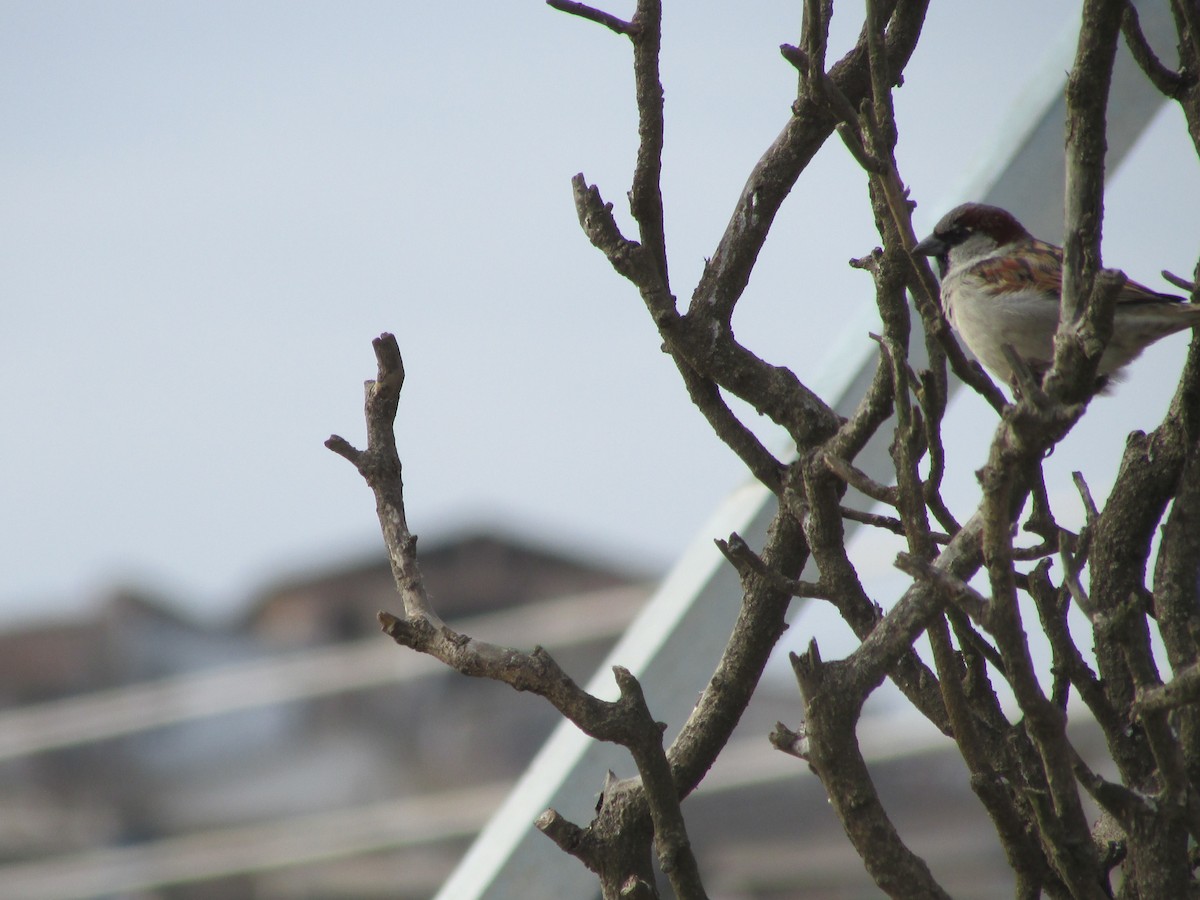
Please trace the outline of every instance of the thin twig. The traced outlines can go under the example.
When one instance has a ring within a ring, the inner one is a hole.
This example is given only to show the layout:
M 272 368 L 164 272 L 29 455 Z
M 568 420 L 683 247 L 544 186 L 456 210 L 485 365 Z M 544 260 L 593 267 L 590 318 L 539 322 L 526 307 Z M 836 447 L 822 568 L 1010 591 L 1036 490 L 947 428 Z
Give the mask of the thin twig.
M 633 30 L 633 24 L 611 14 L 582 3 L 571 0 L 546 0 L 547 5 L 559 11 L 601 24 L 618 34 L 629 35 Z
M 1159 686 L 1147 687 L 1139 689 L 1136 704 L 1136 708 L 1139 714 L 1157 711 L 1163 711 L 1189 704 L 1200 703 L 1200 663 L 1195 663 L 1181 671 L 1173 680 Z
M 1080 495 L 1084 507 L 1086 527 L 1090 528 L 1094 527 L 1100 513 L 1089 487 L 1081 471 L 1072 471 L 1072 478 Z
M 1160 274 L 1164 279 L 1174 286 L 1186 291 L 1190 294 L 1196 291 L 1196 282 L 1177 275 L 1167 270 L 1162 270 Z
M 1126 2 L 1121 24 L 1122 32 L 1132 56 L 1147 77 L 1161 93 L 1170 98 L 1177 99 L 1188 84 L 1188 80 L 1179 72 L 1173 71 L 1158 58 L 1141 28 L 1137 10 L 1132 2 Z
M 788 578 L 770 567 L 754 552 L 740 535 L 733 533 L 727 541 L 715 538 L 714 543 L 725 557 L 729 560 L 743 577 L 748 576 L 760 579 L 776 589 L 798 598 L 830 599 L 830 590 L 818 582 L 811 582 Z
M 895 562 L 896 567 L 913 577 L 935 586 L 945 598 L 959 608 L 986 630 L 991 630 L 989 606 L 989 600 L 965 582 L 955 577 L 945 570 L 926 561 L 902 552 L 897 555 Z
M 843 459 L 827 452 L 821 455 L 823 460 L 828 469 L 849 485 L 874 500 L 894 507 L 898 500 L 898 494 L 895 487 L 883 485 L 872 478 Z
M 894 517 L 857 510 L 844 505 L 840 507 L 843 518 L 886 530 L 899 536 L 905 536 L 904 524 L 898 519 Z M 944 545 L 949 543 L 952 536 L 943 532 L 932 531 L 929 536 L 935 543 Z

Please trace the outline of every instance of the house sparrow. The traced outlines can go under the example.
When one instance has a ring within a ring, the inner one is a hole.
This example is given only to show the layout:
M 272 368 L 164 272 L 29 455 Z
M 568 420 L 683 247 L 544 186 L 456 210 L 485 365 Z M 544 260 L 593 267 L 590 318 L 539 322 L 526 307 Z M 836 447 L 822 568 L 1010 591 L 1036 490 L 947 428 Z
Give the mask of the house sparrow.
M 996 207 L 968 202 L 950 211 L 938 222 L 932 234 L 913 247 L 913 254 L 935 257 L 940 272 L 942 305 L 951 325 L 982 364 L 1010 385 L 1015 376 L 1002 348 L 1008 343 L 1040 379 L 1051 366 L 1061 298 L 1063 254 L 1060 248 L 1034 238 L 1009 212 Z M 1179 296 L 1158 293 L 1130 279 L 1118 294 L 1111 338 L 1100 359 L 1097 371 L 1100 387 L 1152 343 L 1168 335 L 1200 324 L 1200 305 L 1192 305 Z

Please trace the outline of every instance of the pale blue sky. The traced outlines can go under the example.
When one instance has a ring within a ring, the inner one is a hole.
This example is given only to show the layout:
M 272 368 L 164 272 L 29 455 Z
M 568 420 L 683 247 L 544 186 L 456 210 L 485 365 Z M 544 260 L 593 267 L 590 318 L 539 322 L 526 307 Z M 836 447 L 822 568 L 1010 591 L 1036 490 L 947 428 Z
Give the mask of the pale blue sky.
M 638 298 L 579 233 L 568 182 L 581 169 L 629 221 L 624 203 L 636 140 L 628 44 L 621 37 L 531 2 L 432 4 L 270 2 L 0 3 L 0 291 L 4 295 L 0 390 L 6 449 L 0 476 L 0 617 L 69 608 L 119 582 L 147 584 L 210 614 L 228 610 L 273 577 L 372 553 L 379 543 L 371 496 L 351 467 L 321 446 L 331 431 L 361 444 L 361 382 L 373 372 L 370 339 L 384 329 L 396 332 L 410 372 L 398 422 L 413 529 L 429 539 L 482 518 L 532 537 L 644 566 L 665 567 L 744 472 L 693 410 Z M 685 303 L 753 162 L 787 120 L 795 77 L 776 47 L 797 37 L 798 3 L 741 4 L 667 3 L 663 62 L 668 125 L 664 185 L 674 290 Z M 936 4 L 898 100 L 901 166 L 928 225 L 953 203 L 961 176 L 1004 142 L 1014 102 L 1069 18 L 1026 0 L 1005 15 L 971 4 Z M 872 303 L 869 279 L 844 265 L 876 244 L 862 176 L 836 142 L 822 151 L 785 206 L 735 322 L 741 342 L 811 381 L 821 377 L 829 346 L 853 313 Z M 1192 271 L 1200 179 L 1177 116 L 1163 115 L 1110 190 L 1105 260 L 1155 285 L 1159 268 Z M 1152 426 L 1167 402 L 1184 341 L 1178 339 L 1136 369 L 1122 393 L 1094 408 L 1065 465 L 1110 472 L 1130 428 Z M 965 457 L 952 476 L 967 504 L 991 415 L 972 398 L 960 399 L 949 426 Z M 851 4 L 840 4 L 832 58 L 849 46 L 861 20 Z

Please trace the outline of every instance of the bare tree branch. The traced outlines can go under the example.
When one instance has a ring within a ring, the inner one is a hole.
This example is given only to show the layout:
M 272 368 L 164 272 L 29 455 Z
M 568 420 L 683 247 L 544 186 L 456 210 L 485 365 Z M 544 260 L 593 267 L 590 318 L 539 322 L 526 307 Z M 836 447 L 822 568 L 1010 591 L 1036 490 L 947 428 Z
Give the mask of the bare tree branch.
M 845 684 L 843 665 L 821 661 L 815 640 L 803 656 L 791 655 L 792 664 L 805 702 L 805 757 L 821 780 L 850 840 L 877 885 L 892 898 L 949 898 L 922 860 L 904 843 L 881 803 L 856 740 L 854 731 L 861 709 L 862 694 Z
M 1061 307 L 1053 370 L 1047 378 L 1047 388 L 1070 402 L 1079 402 L 1091 391 L 1096 365 L 1111 333 L 1113 309 L 1125 276 L 1118 272 L 1101 272 L 1100 247 L 1105 167 L 1107 105 L 1118 36 L 1125 4 L 1099 0 L 1085 0 L 1076 56 L 1066 87 L 1068 115 L 1066 147 L 1065 213 Z
M 679 808 L 680 795 L 661 743 L 662 727 L 651 718 L 638 683 L 620 666 L 615 671 L 621 697 L 615 702 L 600 701 L 579 687 L 540 646 L 529 654 L 474 639 L 446 627 L 431 606 L 417 562 L 415 537 L 408 530 L 399 462 L 393 428 L 405 371 L 395 337 L 386 333 L 373 342 L 378 364 L 378 377 L 366 384 L 367 449 L 361 452 L 336 435 L 326 442 L 329 448 L 353 463 L 375 493 L 379 518 L 405 609 L 403 618 L 382 611 L 378 616 L 383 630 L 399 644 L 430 655 L 465 675 L 490 678 L 545 697 L 558 711 L 592 737 L 629 747 L 641 775 L 643 788 L 631 795 L 630 804 L 652 820 L 660 864 L 680 897 L 701 898 L 705 896 Z M 653 877 L 643 853 L 637 853 L 636 828 L 615 829 L 597 843 L 588 843 L 576 855 L 600 874 L 607 894 L 615 896 L 613 884 L 647 884 L 653 890 Z M 544 828 L 557 842 L 577 837 L 579 830 L 552 813 L 541 820 Z M 616 815 L 629 815 L 623 807 Z
M 1162 63 L 1147 40 L 1141 28 L 1137 10 L 1132 2 L 1126 2 L 1121 22 L 1121 30 L 1131 54 L 1148 78 L 1162 94 L 1173 99 L 1179 96 L 1187 81 L 1183 74 L 1172 70 Z
M 900 536 L 905 536 L 904 523 L 899 519 L 894 517 L 865 512 L 844 506 L 840 509 L 844 518 L 864 524 L 883 529 Z M 950 542 L 952 535 L 940 532 L 930 532 L 930 538 L 936 543 L 945 545 Z
M 792 595 L 790 590 L 783 590 L 777 577 L 756 575 L 745 583 L 741 607 L 730 638 L 704 691 L 668 751 L 680 796 L 685 796 L 699 784 L 730 737 L 761 678 L 772 650 L 787 628 L 786 617 Z M 788 511 L 784 503 L 769 527 L 767 542 L 759 558 L 766 567 L 786 579 L 795 579 L 808 560 L 809 552 L 800 525 Z
M 750 548 L 741 536 L 735 533 L 726 541 L 716 539 L 715 544 L 725 557 L 732 563 L 744 580 L 760 578 L 778 590 L 798 598 L 808 598 L 829 599 L 829 590 L 820 584 L 788 578 L 770 567 L 756 554 Z
M 1200 664 L 1194 663 L 1177 674 L 1173 680 L 1163 685 L 1140 688 L 1135 701 L 1135 709 L 1140 714 L 1173 709 L 1186 705 L 1200 703 Z
M 624 21 L 618 17 L 582 3 L 571 0 L 546 0 L 547 5 L 557 10 L 595 22 L 608 28 L 617 34 L 628 35 L 633 31 L 633 23 Z

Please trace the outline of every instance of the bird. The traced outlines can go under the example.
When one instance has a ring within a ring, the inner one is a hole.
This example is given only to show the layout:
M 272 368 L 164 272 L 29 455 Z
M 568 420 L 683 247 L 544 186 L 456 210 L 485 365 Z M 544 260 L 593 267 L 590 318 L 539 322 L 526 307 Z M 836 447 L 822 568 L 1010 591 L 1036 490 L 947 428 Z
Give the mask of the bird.
M 995 206 L 969 202 L 954 208 L 939 221 L 931 234 L 912 247 L 912 254 L 934 258 L 940 274 L 942 306 L 950 324 L 978 360 L 996 376 L 1015 388 L 1016 376 L 1003 348 L 1007 344 L 1022 358 L 1039 381 L 1052 365 L 1062 289 L 1063 249 L 1035 238 L 1010 212 Z M 1103 391 L 1149 345 L 1168 335 L 1200 325 L 1200 307 L 1179 296 L 1158 292 L 1129 279 L 1117 295 L 1111 338 L 1098 363 L 1096 388 Z

